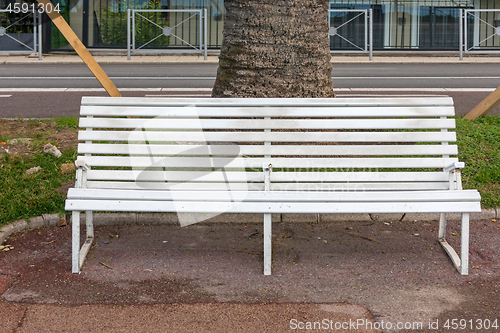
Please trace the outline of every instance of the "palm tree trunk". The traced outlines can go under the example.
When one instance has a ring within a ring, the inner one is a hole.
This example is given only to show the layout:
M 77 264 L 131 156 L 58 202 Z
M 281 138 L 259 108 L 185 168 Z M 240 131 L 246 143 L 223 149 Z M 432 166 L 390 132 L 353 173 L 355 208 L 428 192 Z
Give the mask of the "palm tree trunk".
M 328 0 L 225 0 L 226 15 L 224 24 L 222 49 L 219 58 L 219 66 L 216 80 L 212 94 L 213 97 L 334 97 L 331 75 L 332 67 L 330 59 L 327 16 Z

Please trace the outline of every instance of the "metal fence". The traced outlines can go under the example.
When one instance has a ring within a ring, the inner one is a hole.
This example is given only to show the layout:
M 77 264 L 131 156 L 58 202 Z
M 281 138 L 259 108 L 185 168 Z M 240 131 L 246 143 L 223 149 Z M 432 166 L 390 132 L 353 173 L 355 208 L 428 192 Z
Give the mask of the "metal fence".
M 373 46 L 373 13 L 372 9 L 329 9 L 328 13 L 330 48 L 330 53 L 368 53 L 370 60 L 372 60 Z
M 17 13 L 13 11 L 4 9 L 0 9 L 0 53 L 38 53 L 39 58 L 41 61 L 41 26 L 40 24 L 41 16 L 37 11 L 33 12 L 29 11 L 25 12 L 21 11 L 21 10 Z
M 500 9 L 484 9 L 480 10 L 476 9 L 465 9 L 463 16 L 463 49 L 465 54 L 472 53 L 495 53 L 500 54 Z
M 127 59 L 130 60 L 132 53 L 140 54 L 153 53 L 199 53 L 204 54 L 204 59 L 207 60 L 207 9 L 169 10 L 135 10 L 128 9 L 127 16 Z

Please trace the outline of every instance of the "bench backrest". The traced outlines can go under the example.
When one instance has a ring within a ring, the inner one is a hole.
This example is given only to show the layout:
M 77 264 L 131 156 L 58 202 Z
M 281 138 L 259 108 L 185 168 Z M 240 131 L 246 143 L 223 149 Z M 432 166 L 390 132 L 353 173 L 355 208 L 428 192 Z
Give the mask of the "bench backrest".
M 252 190 L 264 190 L 263 163 L 272 163 L 271 190 L 333 190 L 344 191 L 449 189 L 449 176 L 442 169 L 457 161 L 455 123 L 453 101 L 447 97 L 419 98 L 347 98 L 325 99 L 188 99 L 83 97 L 82 101 L 79 138 L 83 142 L 78 145 L 79 160 L 83 160 L 93 169 L 87 173 L 87 188 L 138 188 L 211 190 L 215 189 Z

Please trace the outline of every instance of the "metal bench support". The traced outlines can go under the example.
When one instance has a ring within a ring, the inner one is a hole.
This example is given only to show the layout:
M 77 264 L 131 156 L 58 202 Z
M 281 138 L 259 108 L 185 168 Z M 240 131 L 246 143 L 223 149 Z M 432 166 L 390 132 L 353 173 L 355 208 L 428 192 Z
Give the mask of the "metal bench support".
M 87 238 L 80 250 L 80 211 L 73 211 L 72 216 L 72 273 L 80 273 L 82 267 L 86 257 L 94 240 L 93 223 L 92 215 L 92 211 L 86 211 L 86 228 Z
M 271 275 L 272 259 L 272 225 L 271 214 L 264 214 L 264 275 Z
M 462 213 L 461 226 L 461 253 L 460 258 L 456 252 L 446 240 L 446 222 L 447 222 L 445 213 L 441 213 L 440 218 L 439 225 L 438 238 L 441 245 L 451 259 L 453 263 L 461 275 L 468 275 L 469 243 L 469 213 Z

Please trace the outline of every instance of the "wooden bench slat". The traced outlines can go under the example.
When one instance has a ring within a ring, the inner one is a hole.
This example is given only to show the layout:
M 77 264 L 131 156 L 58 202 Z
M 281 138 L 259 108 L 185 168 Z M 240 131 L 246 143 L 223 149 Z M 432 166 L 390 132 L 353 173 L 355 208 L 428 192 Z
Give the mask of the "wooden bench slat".
M 311 107 L 307 106 L 295 107 L 268 107 L 264 108 L 246 107 L 236 107 L 228 108 L 218 106 L 212 107 L 197 107 L 194 112 L 199 117 L 427 117 L 450 117 L 455 115 L 454 106 L 405 106 L 401 107 L 393 106 L 351 107 L 340 106 L 335 108 L 329 107 Z M 118 106 L 105 106 L 85 105 L 81 107 L 80 116 L 128 116 L 151 117 L 163 117 L 165 118 L 186 117 L 186 113 L 183 107 L 157 106 L 140 107 Z
M 119 189 L 152 190 L 150 189 L 164 190 L 168 190 L 171 188 L 176 188 L 181 187 L 186 190 L 198 191 L 213 190 L 227 190 L 229 185 L 221 182 L 217 183 L 183 182 L 136 182 L 128 181 L 130 182 L 118 181 L 87 181 L 87 188 Z M 264 183 L 231 183 L 229 187 L 233 190 L 246 191 L 244 190 L 253 191 L 264 191 Z
M 196 98 L 198 99 L 187 98 L 121 97 L 120 99 L 103 97 L 82 97 L 81 106 L 135 106 L 139 107 L 156 106 L 182 107 L 185 106 L 207 106 L 228 108 L 244 106 L 259 107 L 296 107 L 300 106 L 313 107 L 343 107 L 347 106 L 356 107 L 399 106 L 453 106 L 453 99 L 450 97 L 438 97 L 414 98 L 402 97 L 380 98 L 264 98 Z
M 152 142 L 198 141 L 207 142 L 262 142 L 266 141 L 273 142 L 456 142 L 456 132 L 170 132 L 148 131 L 95 131 L 79 131 L 78 139 L 84 141 L 123 141 L 144 142 L 145 138 Z
M 266 202 L 271 201 L 282 202 L 325 202 L 329 201 L 334 202 L 426 202 L 430 201 L 443 202 L 454 200 L 459 202 L 464 201 L 480 201 L 480 197 L 476 190 L 448 191 L 430 191 L 426 192 L 424 197 L 421 192 L 412 191 L 400 192 L 392 192 L 388 191 L 380 192 L 315 192 L 299 191 L 295 192 L 275 191 L 266 192 L 222 191 L 158 191 L 150 190 L 146 191 L 79 189 L 73 188 L 68 191 L 67 198 L 79 200 L 83 199 L 128 200 L 169 201 L 175 200 L 184 201 L 219 201 L 226 202 L 234 198 L 238 198 L 246 202 Z
M 372 130 L 383 129 L 451 129 L 455 128 L 455 119 L 298 119 L 300 120 L 281 119 L 277 120 L 255 119 L 250 120 L 246 119 L 160 119 L 156 118 L 148 119 L 95 118 L 80 118 L 80 127 L 102 128 L 115 129 L 160 129 L 163 131 L 173 130 L 206 129 L 224 129 L 247 130 L 274 129 L 340 129 L 344 130 L 355 129 L 368 129 Z
M 315 190 L 322 191 L 339 191 L 343 192 L 354 191 L 391 191 L 400 190 L 405 191 L 412 190 L 416 191 L 433 190 L 449 190 L 449 185 L 445 182 L 374 182 L 366 183 L 362 182 L 356 183 L 305 183 L 271 183 L 270 189 L 276 191 L 311 191 Z M 185 190 L 201 191 L 208 190 L 227 190 L 228 186 L 234 190 L 264 191 L 264 183 L 231 183 L 230 185 L 221 182 L 217 183 L 181 182 L 183 183 L 169 182 L 142 182 L 103 181 L 87 181 L 87 188 L 126 189 L 150 189 L 167 190 L 171 188 L 181 188 Z
M 185 201 L 165 202 L 160 201 L 104 200 L 67 200 L 65 210 L 82 210 L 91 209 L 97 211 L 138 211 L 161 212 L 168 211 L 198 213 L 217 213 L 224 212 L 229 213 L 233 212 L 246 213 L 308 213 L 312 212 L 319 213 L 381 213 L 402 212 L 411 213 L 415 212 L 424 213 L 469 212 L 481 212 L 480 202 L 461 202 L 458 206 L 456 201 L 444 202 L 406 202 L 368 203 L 364 204 L 349 202 L 336 203 L 328 202 L 313 203 L 307 202 L 279 203 L 266 202 L 260 203 L 254 202 L 234 203 L 193 201 L 189 202 Z
M 449 177 L 447 172 L 341 172 L 295 172 L 291 170 L 290 172 L 273 172 L 271 178 L 273 182 L 295 181 L 298 182 L 324 182 L 328 181 L 343 182 L 437 182 L 449 182 Z M 87 180 L 112 180 L 135 181 L 141 173 L 141 180 L 147 179 L 150 181 L 191 181 L 196 179 L 196 181 L 211 181 L 220 180 L 222 175 L 221 171 L 208 172 L 196 171 L 143 171 L 137 170 L 133 171 L 121 170 L 91 170 L 87 172 Z M 259 182 L 264 182 L 264 177 L 263 172 L 241 171 L 236 172 L 232 171 L 226 171 L 225 175 L 229 181 L 234 182 L 246 181 Z
M 83 154 L 148 155 L 207 155 L 216 156 L 233 155 L 237 153 L 244 155 L 289 155 L 292 151 L 296 156 L 305 155 L 311 156 L 316 155 L 324 156 L 331 155 L 345 155 L 349 156 L 356 155 L 370 156 L 407 155 L 456 155 L 458 150 L 456 145 L 327 145 L 310 145 L 306 146 L 288 145 L 276 145 L 272 146 L 256 145 L 179 145 L 131 144 L 127 145 L 123 144 L 78 144 L 78 151 Z
M 252 168 L 261 168 L 263 163 L 272 163 L 273 167 L 278 169 L 281 168 L 444 168 L 455 162 L 459 162 L 457 158 L 390 158 L 291 158 L 232 158 L 218 157 L 214 158 L 192 157 L 162 157 L 157 159 L 153 159 L 149 157 L 95 156 L 79 156 L 77 160 L 83 160 L 88 164 L 94 166 L 129 167 L 149 167 L 154 166 L 158 167 L 193 168 L 209 168 L 214 167 L 237 168 L 241 167 Z

